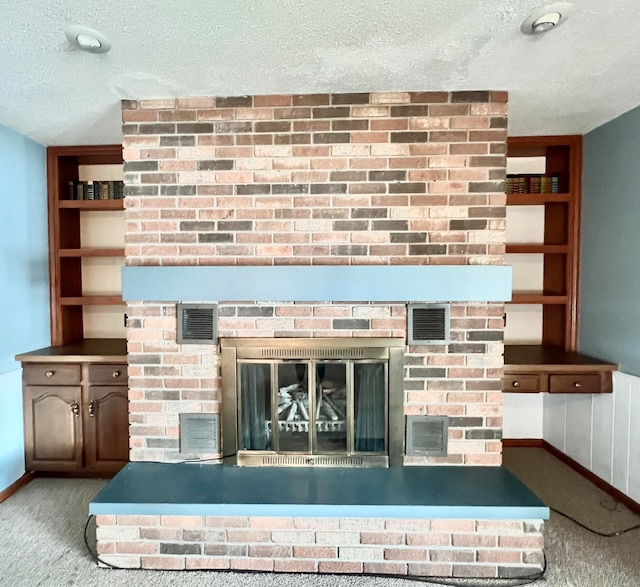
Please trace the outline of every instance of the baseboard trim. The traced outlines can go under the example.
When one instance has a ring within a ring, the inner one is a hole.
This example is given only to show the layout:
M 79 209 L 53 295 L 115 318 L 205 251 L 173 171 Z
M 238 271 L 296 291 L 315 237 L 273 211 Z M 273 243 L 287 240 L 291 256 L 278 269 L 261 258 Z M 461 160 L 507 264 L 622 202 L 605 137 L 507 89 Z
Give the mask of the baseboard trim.
M 32 481 L 35 476 L 33 472 L 26 472 L 24 475 L 4 490 L 0 492 L 0 503 L 6 500 L 14 494 L 20 489 L 27 484 Z
M 502 443 L 503 447 L 512 448 L 524 447 L 528 447 L 543 448 L 544 441 L 541 439 L 520 439 L 516 438 L 514 439 L 502 439 Z
M 623 504 L 630 510 L 639 515 L 640 515 L 640 504 L 611 485 L 607 482 L 555 447 L 546 441 L 542 439 L 542 447 L 557 458 L 584 477 L 619 502 Z

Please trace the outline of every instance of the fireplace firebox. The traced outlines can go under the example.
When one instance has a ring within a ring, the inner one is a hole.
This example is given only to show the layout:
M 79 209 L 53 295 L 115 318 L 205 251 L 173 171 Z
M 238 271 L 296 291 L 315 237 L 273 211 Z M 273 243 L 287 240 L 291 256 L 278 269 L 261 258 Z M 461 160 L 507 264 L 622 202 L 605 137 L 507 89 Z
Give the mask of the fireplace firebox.
M 308 339 L 287 338 L 275 339 L 238 338 L 221 340 L 223 399 L 223 447 L 226 463 L 241 465 L 266 466 L 401 466 L 404 449 L 403 380 L 402 374 L 405 340 L 382 338 L 346 339 L 342 338 Z

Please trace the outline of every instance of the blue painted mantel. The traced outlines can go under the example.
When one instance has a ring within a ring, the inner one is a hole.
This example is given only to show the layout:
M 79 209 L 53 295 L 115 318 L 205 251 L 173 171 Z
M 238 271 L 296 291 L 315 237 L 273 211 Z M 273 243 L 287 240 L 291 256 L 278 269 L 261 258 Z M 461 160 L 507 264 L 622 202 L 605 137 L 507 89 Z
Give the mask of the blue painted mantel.
M 477 265 L 445 266 L 414 265 L 410 266 L 132 266 L 122 268 L 123 300 L 128 301 L 149 301 L 164 302 L 189 301 L 228 302 L 251 301 L 312 302 L 502 302 L 511 300 L 512 268 L 508 266 L 485 266 Z

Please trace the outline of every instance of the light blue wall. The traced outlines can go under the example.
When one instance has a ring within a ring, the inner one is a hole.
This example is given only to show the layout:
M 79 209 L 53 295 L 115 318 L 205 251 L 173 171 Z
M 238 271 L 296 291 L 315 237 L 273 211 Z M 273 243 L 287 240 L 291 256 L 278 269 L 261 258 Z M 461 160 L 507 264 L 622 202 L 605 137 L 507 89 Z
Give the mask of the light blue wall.
M 640 377 L 640 107 L 631 111 L 585 135 L 584 144 L 580 288 L 579 348 L 582 353 L 618 363 L 621 371 Z
M 15 354 L 50 345 L 49 314 L 47 214 L 45 148 L 20 134 L 0 125 L 0 189 L 1 201 L 0 224 L 0 492 L 24 474 L 24 459 L 20 364 L 14 360 Z

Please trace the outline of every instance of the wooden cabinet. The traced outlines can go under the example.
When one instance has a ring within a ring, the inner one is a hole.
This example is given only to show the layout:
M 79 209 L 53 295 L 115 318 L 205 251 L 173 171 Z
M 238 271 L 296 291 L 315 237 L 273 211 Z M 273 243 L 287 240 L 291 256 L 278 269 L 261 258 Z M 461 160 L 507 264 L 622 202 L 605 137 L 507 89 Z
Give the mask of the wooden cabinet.
M 538 137 L 514 137 L 508 139 L 508 181 L 523 186 L 524 193 L 507 193 L 507 263 L 514 266 L 514 290 L 511 303 L 507 305 L 506 314 L 505 361 L 503 391 L 517 393 L 543 392 L 560 393 L 598 393 L 611 391 L 611 374 L 618 366 L 577 354 L 578 324 L 579 236 L 581 189 L 582 136 L 542 136 Z M 512 341 L 514 321 L 521 326 Z M 542 183 L 546 184 L 546 192 L 537 188 Z
M 58 347 L 50 347 L 17 356 L 23 364 L 23 384 L 26 466 L 28 471 L 71 472 L 94 475 L 113 475 L 128 461 L 128 398 L 126 348 L 122 340 L 101 340 L 87 340 L 77 344 Z
M 503 391 L 513 393 L 535 393 L 539 392 L 558 393 L 612 393 L 612 373 L 618 366 L 597 359 L 555 347 L 546 347 L 539 345 L 507 345 L 505 349 L 505 365 L 503 379 Z
M 88 364 L 88 384 L 86 409 L 88 417 L 85 432 L 85 455 L 87 467 L 116 472 L 128 459 L 128 389 L 126 384 L 127 374 L 126 365 L 122 364 L 98 365 Z
M 25 385 L 23 389 L 26 460 L 26 470 L 61 471 L 77 470 L 82 467 L 82 422 L 80 405 L 81 401 L 81 386 L 43 385 Z
M 122 147 L 118 145 L 101 145 L 99 146 L 51 147 L 47 148 L 51 319 L 52 345 L 63 345 L 80 341 L 84 338 L 124 336 L 124 307 L 121 297 L 119 279 L 119 267 L 124 261 L 123 199 L 76 200 L 70 198 L 70 188 L 74 182 L 122 178 Z
M 80 184 L 113 188 L 123 175 L 122 147 L 118 145 L 51 147 L 47 150 L 48 205 L 51 319 L 51 347 L 16 356 L 23 364 L 24 411 L 26 464 L 27 470 L 97 475 L 114 475 L 128 460 L 128 389 L 125 329 L 125 307 L 121 296 L 120 269 L 124 262 L 124 236 L 123 199 L 115 199 L 115 189 L 100 190 L 105 199 L 76 199 Z

